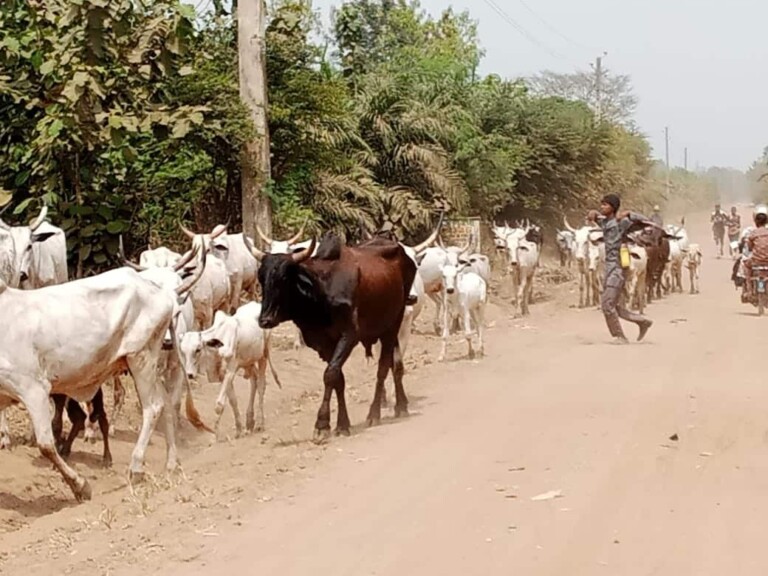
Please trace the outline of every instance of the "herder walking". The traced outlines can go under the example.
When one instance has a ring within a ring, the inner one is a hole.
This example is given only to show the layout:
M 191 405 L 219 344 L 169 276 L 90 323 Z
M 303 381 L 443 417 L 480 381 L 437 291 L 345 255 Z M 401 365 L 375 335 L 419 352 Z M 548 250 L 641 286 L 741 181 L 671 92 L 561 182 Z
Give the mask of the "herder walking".
M 639 214 L 626 211 L 619 212 L 620 198 L 614 194 L 609 194 L 601 200 L 600 212 L 593 210 L 589 212 L 588 218 L 597 222 L 602 229 L 605 247 L 605 278 L 601 306 L 610 334 L 617 343 L 627 343 L 619 318 L 637 324 L 639 330 L 638 341 L 642 341 L 653 323 L 642 315 L 631 312 L 626 308 L 624 300 L 625 271 L 622 265 L 620 252 L 625 235 L 633 224 L 640 223 L 652 225 L 647 218 Z

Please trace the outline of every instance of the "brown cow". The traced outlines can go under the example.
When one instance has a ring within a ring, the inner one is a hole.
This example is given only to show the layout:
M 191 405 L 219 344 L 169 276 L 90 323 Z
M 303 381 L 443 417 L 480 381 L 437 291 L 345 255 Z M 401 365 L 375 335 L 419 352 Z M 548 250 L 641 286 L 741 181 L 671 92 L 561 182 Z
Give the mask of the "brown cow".
M 315 427 L 315 442 L 325 441 L 330 433 L 330 399 L 335 389 L 338 405 L 337 434 L 349 435 L 350 424 L 345 402 L 343 366 L 358 343 L 363 343 L 368 358 L 372 356 L 371 348 L 377 342 L 381 342 L 375 393 L 367 421 L 370 426 L 380 421 L 384 381 L 392 369 L 396 396 L 395 417 L 407 416 L 407 400 L 402 383 L 404 369 L 398 341 L 398 333 L 407 303 L 414 304 L 408 296 L 417 271 L 416 265 L 397 242 L 378 236 L 355 247 L 343 246 L 338 236 L 326 235 L 313 258 L 315 240 L 304 250 L 291 254 L 266 254 L 246 242 L 253 255 L 261 262 L 258 274 L 263 296 L 259 325 L 267 330 L 287 321 L 293 321 L 300 331 L 306 344 L 328 364 L 323 377 L 325 388 Z
M 647 302 L 650 303 L 654 298 L 659 300 L 662 296 L 662 280 L 665 267 L 669 260 L 670 252 L 669 240 L 678 238 L 667 233 L 664 229 L 652 226 L 646 226 L 639 234 L 635 236 L 638 244 L 646 248 L 648 257 L 647 270 Z

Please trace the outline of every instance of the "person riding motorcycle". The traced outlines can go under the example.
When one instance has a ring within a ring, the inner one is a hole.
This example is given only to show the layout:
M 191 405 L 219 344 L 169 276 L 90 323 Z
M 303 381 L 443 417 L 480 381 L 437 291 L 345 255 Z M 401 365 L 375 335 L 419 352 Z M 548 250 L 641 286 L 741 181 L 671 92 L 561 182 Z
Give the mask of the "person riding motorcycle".
M 744 247 L 748 252 L 748 256 L 742 258 L 742 262 L 744 266 L 745 284 L 744 288 L 746 296 L 751 296 L 752 286 L 752 270 L 753 266 L 768 266 L 768 228 L 765 227 L 768 223 L 768 206 L 763 205 L 756 207 L 753 216 L 755 227 L 744 239 Z

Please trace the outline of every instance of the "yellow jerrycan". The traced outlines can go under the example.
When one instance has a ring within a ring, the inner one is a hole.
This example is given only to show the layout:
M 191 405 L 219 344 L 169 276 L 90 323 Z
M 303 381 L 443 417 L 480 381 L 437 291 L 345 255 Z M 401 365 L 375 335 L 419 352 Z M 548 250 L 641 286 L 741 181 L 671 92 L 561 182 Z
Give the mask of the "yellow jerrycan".
M 631 258 L 629 247 L 625 244 L 622 244 L 620 248 L 620 259 L 621 267 L 625 269 L 630 268 Z

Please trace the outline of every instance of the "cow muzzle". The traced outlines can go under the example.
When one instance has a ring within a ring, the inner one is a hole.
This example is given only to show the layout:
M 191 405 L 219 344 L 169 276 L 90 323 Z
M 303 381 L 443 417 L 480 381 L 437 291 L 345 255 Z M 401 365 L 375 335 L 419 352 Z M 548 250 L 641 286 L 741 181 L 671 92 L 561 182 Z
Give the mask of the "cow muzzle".
M 279 324 L 276 318 L 272 316 L 265 316 L 263 315 L 259 317 L 258 324 L 263 329 L 272 329 L 274 328 Z
M 414 294 L 409 294 L 406 300 L 406 306 L 413 306 L 417 304 L 418 302 L 418 296 Z
M 28 273 L 25 271 L 21 271 L 19 279 L 20 279 L 20 282 L 27 282 L 29 279 Z
M 454 288 L 446 288 L 446 293 L 450 295 L 454 294 L 455 290 Z

